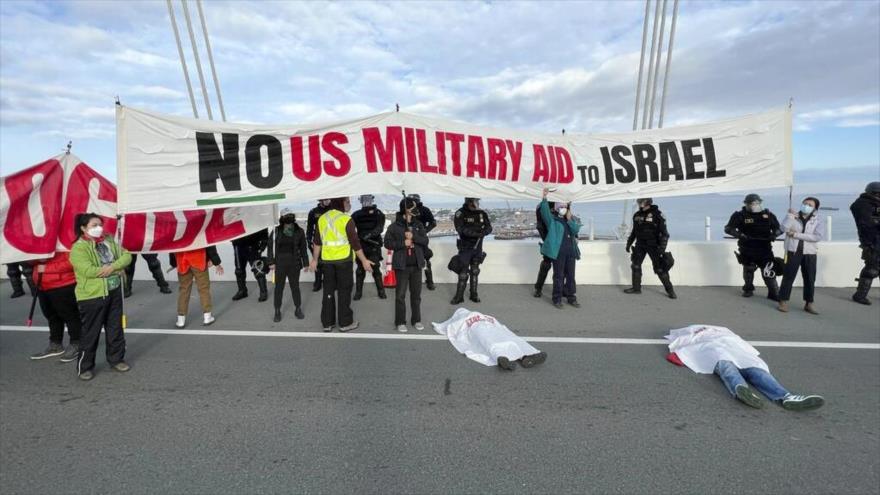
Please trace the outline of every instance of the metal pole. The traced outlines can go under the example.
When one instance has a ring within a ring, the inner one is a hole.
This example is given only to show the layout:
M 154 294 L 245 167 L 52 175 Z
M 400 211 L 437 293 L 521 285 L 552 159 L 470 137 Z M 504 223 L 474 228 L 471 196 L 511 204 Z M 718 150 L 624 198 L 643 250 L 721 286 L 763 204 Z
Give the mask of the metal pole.
M 705 240 L 707 241 L 711 241 L 711 220 L 709 216 L 705 216 Z
M 186 0 L 181 0 L 190 39 L 192 46 L 196 65 L 207 113 L 210 120 L 213 120 L 212 111 L 205 83 L 197 47 L 191 23 L 191 19 L 188 10 Z
M 645 12 L 643 26 L 643 32 L 637 84 L 637 89 L 636 93 L 634 114 L 633 121 L 633 131 L 637 130 L 641 91 L 643 70 L 645 55 L 649 8 L 650 0 L 645 0 Z
M 826 229 L 827 241 L 832 241 L 832 215 L 831 217 L 830 215 L 826 217 Z
M 595 240 L 595 232 L 594 217 L 590 217 L 590 221 L 589 240 L 592 240 L 591 241 Z
M 218 77 L 216 71 L 207 29 L 203 12 L 201 0 L 196 0 L 200 20 L 202 27 L 209 63 L 211 70 L 215 87 L 215 91 L 218 101 L 218 103 L 221 114 L 222 121 L 226 121 L 225 111 L 221 94 Z
M 662 128 L 663 124 L 667 91 L 668 80 L 671 67 L 671 63 L 673 50 L 675 31 L 679 0 L 674 0 L 673 12 L 672 17 L 670 34 L 666 60 L 666 65 L 664 73 L 663 90 L 662 89 L 661 104 L 659 114 L 659 119 L 658 128 Z
M 179 33 L 173 8 L 170 0 L 166 0 L 171 22 L 177 45 L 179 55 L 190 100 L 195 119 L 199 117 L 189 76 L 184 54 L 182 48 Z
M 665 19 L 667 0 L 663 0 L 662 8 L 661 21 L 659 32 L 659 37 L 657 45 L 657 51 L 656 62 L 654 67 L 653 82 L 650 98 L 649 111 L 649 120 L 648 129 L 653 128 L 654 122 L 654 117 L 655 99 L 659 74 L 659 70 L 662 54 L 662 49 L 665 26 Z
M 654 64 L 654 57 L 657 34 L 658 20 L 659 16 L 660 0 L 655 0 L 655 9 L 653 27 L 652 31 L 651 52 L 649 59 L 648 72 L 648 76 L 646 84 L 645 99 L 645 104 L 643 108 L 642 125 L 642 130 L 648 127 L 647 123 L 648 113 L 648 92 L 647 88 L 651 87 L 652 83 L 652 76 Z

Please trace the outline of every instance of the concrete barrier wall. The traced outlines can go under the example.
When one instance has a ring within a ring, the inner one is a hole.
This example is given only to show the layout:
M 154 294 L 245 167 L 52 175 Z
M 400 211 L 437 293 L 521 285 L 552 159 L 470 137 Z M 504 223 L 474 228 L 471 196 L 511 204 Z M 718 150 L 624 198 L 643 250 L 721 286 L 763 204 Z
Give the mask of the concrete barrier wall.
M 670 242 L 669 249 L 677 259 L 671 275 L 674 284 L 689 286 L 742 286 L 741 267 L 734 258 L 735 241 L 715 241 L 710 242 Z M 537 239 L 516 241 L 490 241 L 483 246 L 488 255 L 481 269 L 481 283 L 534 284 L 540 260 Z M 624 243 L 607 241 L 580 241 L 582 257 L 577 264 L 576 278 L 579 285 L 628 285 L 631 280 L 629 255 L 625 252 Z M 861 269 L 860 251 L 856 242 L 825 242 L 820 245 L 817 279 L 817 287 L 855 287 L 854 279 Z M 435 280 L 439 283 L 455 283 L 457 276 L 446 269 L 446 264 L 455 251 L 455 239 L 451 237 L 431 239 Z M 217 246 L 226 273 L 218 278 L 212 273 L 212 279 L 234 280 L 234 264 L 231 243 Z M 645 285 L 659 285 L 659 281 L 651 270 L 650 260 L 646 259 L 643 269 Z M 139 280 L 150 279 L 150 274 L 143 260 L 139 258 L 135 278 Z M 312 273 L 302 273 L 301 281 L 313 281 Z M 163 267 L 168 268 L 168 255 L 160 255 Z M 782 244 L 777 242 L 776 254 L 782 256 Z M 756 286 L 763 286 L 760 277 L 756 275 Z M 167 275 L 171 280 L 176 278 L 173 272 Z M 799 276 L 795 285 L 801 284 Z

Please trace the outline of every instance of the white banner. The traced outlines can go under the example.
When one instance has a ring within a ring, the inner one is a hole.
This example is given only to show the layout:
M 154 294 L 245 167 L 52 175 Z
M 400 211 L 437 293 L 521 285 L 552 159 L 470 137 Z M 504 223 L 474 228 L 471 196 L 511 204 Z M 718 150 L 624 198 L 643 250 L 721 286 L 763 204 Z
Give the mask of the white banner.
M 74 226 L 76 215 L 86 212 L 94 212 L 103 217 L 105 232 L 115 236 L 117 227 L 117 191 L 114 185 L 74 155 L 63 154 L 0 179 L 0 263 L 6 264 L 50 257 L 57 251 L 68 251 L 77 236 Z M 241 207 L 128 214 L 124 215 L 123 244 L 131 252 L 168 252 L 198 248 L 238 238 L 274 224 L 277 219 L 272 206 Z
M 224 123 L 170 116 L 117 106 L 117 139 L 120 210 L 126 212 L 187 209 L 225 205 L 264 204 L 366 194 L 411 192 L 499 198 L 538 198 L 544 185 L 556 188 L 550 199 L 578 202 L 724 192 L 791 185 L 792 181 L 791 114 L 788 108 L 706 124 L 605 135 L 551 135 L 484 127 L 396 112 L 331 124 L 275 126 Z

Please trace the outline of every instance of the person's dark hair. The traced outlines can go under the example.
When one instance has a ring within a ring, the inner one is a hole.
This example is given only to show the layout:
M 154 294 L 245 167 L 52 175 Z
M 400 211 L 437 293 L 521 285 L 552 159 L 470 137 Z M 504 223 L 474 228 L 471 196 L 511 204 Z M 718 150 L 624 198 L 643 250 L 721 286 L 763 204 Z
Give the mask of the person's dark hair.
M 335 209 L 339 211 L 345 211 L 344 201 L 348 198 L 340 197 L 330 199 L 330 208 Z
M 399 210 L 401 214 L 405 214 L 406 210 L 414 208 L 418 206 L 418 202 L 414 198 L 410 197 L 406 197 L 400 201 L 399 206 Z
M 95 213 L 89 212 L 87 213 L 81 213 L 76 215 L 74 223 L 75 234 L 75 238 L 81 237 L 83 233 L 82 228 L 86 226 L 93 218 L 101 219 L 100 215 Z
M 817 198 L 813 197 L 805 197 L 803 201 L 811 200 L 812 201 L 815 203 L 815 210 L 818 210 L 820 206 L 820 202 Z

